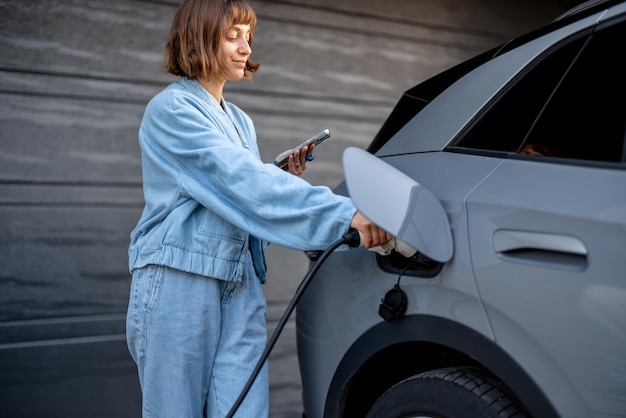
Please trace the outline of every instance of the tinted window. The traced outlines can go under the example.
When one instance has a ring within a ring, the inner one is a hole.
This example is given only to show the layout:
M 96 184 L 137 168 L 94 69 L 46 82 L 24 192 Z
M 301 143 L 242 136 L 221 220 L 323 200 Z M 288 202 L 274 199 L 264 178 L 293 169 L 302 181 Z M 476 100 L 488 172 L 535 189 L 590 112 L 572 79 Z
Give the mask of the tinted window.
M 456 145 L 460 147 L 495 151 L 514 152 L 519 149 L 531 127 L 536 120 L 542 109 L 560 81 L 584 43 L 585 38 L 580 38 L 576 41 L 568 43 L 538 62 L 517 81 L 501 93 L 501 97 L 492 103 L 483 113 L 467 133 Z
M 626 37 L 626 25 L 622 22 L 599 30 L 590 37 L 580 36 L 555 50 L 540 61 L 491 105 L 471 128 L 454 146 L 459 147 L 495 151 L 527 153 L 529 148 L 541 155 L 599 161 L 621 161 L 626 128 L 626 94 L 625 83 L 626 65 L 623 59 L 623 41 Z
M 615 162 L 621 160 L 626 127 L 626 66 L 623 54 L 626 35 L 626 26 L 623 22 L 599 31 L 593 35 L 552 97 L 533 128 L 526 142 L 530 144 L 541 144 L 556 156 L 579 159 Z

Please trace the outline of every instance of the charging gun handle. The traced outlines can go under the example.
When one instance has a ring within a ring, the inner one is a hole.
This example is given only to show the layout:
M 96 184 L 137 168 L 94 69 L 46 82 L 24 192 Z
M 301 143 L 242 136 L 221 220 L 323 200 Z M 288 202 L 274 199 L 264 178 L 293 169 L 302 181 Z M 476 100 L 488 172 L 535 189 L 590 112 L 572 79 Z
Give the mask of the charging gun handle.
M 351 247 L 355 248 L 364 246 L 364 242 L 362 233 L 354 228 L 350 228 L 348 232 L 343 236 L 344 241 Z M 370 248 L 371 251 L 375 251 L 382 255 L 388 255 L 394 247 L 395 239 L 393 239 L 387 243 L 381 245 L 376 247 Z
M 407 258 L 413 256 L 417 251 L 416 249 L 394 237 L 388 242 L 378 246 L 370 248 L 369 251 L 373 251 L 383 256 L 389 255 L 394 250 L 395 250 Z M 364 246 L 362 233 L 354 228 L 350 228 L 348 232 L 344 236 L 345 242 L 351 247 L 359 247 Z
M 343 239 L 345 243 L 354 248 L 361 246 L 363 246 L 363 242 L 362 235 L 358 230 L 354 228 L 350 228 L 346 234 L 344 234 Z

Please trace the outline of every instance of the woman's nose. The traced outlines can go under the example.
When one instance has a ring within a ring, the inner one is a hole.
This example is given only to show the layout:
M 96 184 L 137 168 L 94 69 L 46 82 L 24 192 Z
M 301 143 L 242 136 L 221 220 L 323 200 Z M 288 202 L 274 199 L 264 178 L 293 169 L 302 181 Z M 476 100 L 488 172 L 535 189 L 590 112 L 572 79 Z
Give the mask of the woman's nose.
M 242 54 L 246 54 L 247 55 L 251 54 L 251 48 L 249 43 L 246 39 L 242 39 L 241 43 L 240 44 L 239 52 Z

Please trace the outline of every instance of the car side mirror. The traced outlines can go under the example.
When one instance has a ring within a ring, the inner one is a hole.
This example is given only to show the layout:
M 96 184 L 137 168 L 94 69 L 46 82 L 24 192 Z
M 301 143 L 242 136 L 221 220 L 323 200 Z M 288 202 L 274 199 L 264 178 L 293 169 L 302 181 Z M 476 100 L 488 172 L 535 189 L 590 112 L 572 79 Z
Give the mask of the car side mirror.
M 348 192 L 357 207 L 366 217 L 391 234 L 426 256 L 438 262 L 448 262 L 453 256 L 453 244 L 451 228 L 445 211 L 439 200 L 427 189 L 408 176 L 370 153 L 358 148 L 350 147 L 345 150 L 343 156 L 343 166 Z

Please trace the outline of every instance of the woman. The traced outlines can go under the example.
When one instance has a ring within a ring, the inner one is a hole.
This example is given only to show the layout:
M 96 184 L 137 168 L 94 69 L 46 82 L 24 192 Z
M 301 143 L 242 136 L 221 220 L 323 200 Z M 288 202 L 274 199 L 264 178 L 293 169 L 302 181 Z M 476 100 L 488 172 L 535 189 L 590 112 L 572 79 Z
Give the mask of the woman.
M 176 12 L 166 48 L 165 71 L 181 77 L 155 96 L 148 104 L 139 131 L 139 142 L 141 147 L 145 209 L 131 236 L 129 263 L 132 279 L 127 319 L 127 339 L 130 352 L 137 365 L 142 391 L 143 415 L 153 417 L 224 417 L 230 410 L 263 352 L 266 342 L 265 301 L 261 286 L 265 279 L 264 249 L 269 242 L 300 250 L 324 249 L 337 240 L 351 227 L 358 229 L 367 248 L 387 242 L 392 236 L 367 220 L 355 207 L 349 198 L 333 194 L 326 186 L 313 186 L 300 178 L 314 147 L 294 153 L 285 171 L 260 161 L 253 122 L 243 111 L 222 97 L 225 82 L 249 78 L 260 66 L 250 60 L 252 36 L 256 21 L 255 13 L 244 0 L 185 0 Z M 238 417 L 261 417 L 269 415 L 268 373 L 265 365 L 238 411 Z

